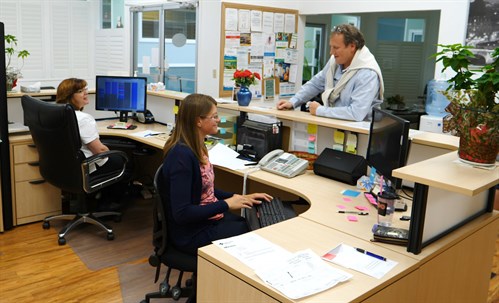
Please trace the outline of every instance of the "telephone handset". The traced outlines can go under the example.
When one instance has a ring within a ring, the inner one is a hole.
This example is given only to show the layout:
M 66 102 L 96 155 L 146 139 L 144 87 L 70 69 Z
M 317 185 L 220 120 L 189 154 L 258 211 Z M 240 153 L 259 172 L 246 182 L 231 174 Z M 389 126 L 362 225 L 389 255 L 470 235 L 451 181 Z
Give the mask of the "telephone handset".
M 277 149 L 272 151 L 267 154 L 259 161 L 259 165 L 261 169 L 266 171 L 290 178 L 305 172 L 308 166 L 308 161 L 297 157 L 293 154 L 287 153 L 280 149 Z

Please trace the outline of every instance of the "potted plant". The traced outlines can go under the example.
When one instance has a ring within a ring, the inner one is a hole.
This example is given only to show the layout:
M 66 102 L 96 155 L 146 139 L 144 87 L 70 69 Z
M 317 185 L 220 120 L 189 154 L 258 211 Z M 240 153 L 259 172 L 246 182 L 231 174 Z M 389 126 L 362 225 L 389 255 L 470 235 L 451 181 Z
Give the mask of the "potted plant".
M 472 69 L 471 60 L 476 56 L 471 52 L 472 47 L 459 44 L 444 45 L 439 44 L 442 50 L 433 55 L 437 62 L 442 61 L 443 67 L 442 72 L 450 68 L 456 73 L 448 81 L 450 85 L 446 91 L 442 92 L 451 102 L 445 110 L 449 113 L 444 119 L 444 131 L 460 136 L 459 150 L 458 154 L 461 160 L 472 162 L 479 165 L 495 165 L 499 144 L 499 47 L 491 53 L 492 63 Z
M 233 75 L 233 80 L 235 81 L 236 85 L 240 87 L 236 94 L 238 103 L 241 106 L 247 106 L 251 100 L 252 94 L 248 87 L 256 83 L 256 79 L 261 80 L 260 74 L 256 72 L 252 72 L 249 70 L 236 70 Z
M 17 41 L 18 41 L 16 37 L 12 35 L 5 35 L 4 39 L 6 44 L 5 50 L 7 62 L 6 63 L 7 91 L 10 91 L 16 86 L 18 78 L 22 78 L 21 68 L 22 69 L 24 65 L 24 59 L 28 57 L 31 54 L 26 50 L 17 50 Z M 22 63 L 21 67 L 15 66 L 11 66 L 13 56 L 22 59 Z
M 387 98 L 386 102 L 387 101 L 389 109 L 394 110 L 404 110 L 405 108 L 405 104 L 404 97 L 398 94 Z

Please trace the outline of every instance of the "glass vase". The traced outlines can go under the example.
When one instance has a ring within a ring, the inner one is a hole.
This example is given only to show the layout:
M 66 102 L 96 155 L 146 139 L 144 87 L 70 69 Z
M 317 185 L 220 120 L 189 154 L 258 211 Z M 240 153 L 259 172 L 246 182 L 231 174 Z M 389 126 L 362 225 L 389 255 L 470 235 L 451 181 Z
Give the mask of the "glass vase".
M 248 106 L 252 98 L 252 92 L 245 86 L 241 86 L 238 92 L 237 93 L 237 101 L 239 106 Z
M 472 162 L 471 164 L 490 166 L 495 165 L 497 155 L 499 147 L 499 133 L 498 129 L 499 123 L 499 114 L 472 109 L 460 108 L 458 115 L 458 128 L 460 137 L 458 154 L 460 159 L 466 162 Z

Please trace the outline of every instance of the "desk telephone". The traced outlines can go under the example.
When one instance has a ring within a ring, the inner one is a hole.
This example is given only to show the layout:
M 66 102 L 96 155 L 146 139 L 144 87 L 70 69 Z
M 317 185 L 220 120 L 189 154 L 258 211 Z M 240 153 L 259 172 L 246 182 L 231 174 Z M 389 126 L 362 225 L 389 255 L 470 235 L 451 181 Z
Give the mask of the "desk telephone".
M 280 149 L 277 149 L 270 152 L 263 157 L 259 162 L 260 168 L 265 171 L 271 172 L 284 177 L 291 178 L 297 175 L 305 172 L 308 166 L 308 161 L 304 159 L 299 158 L 292 154 L 287 153 Z

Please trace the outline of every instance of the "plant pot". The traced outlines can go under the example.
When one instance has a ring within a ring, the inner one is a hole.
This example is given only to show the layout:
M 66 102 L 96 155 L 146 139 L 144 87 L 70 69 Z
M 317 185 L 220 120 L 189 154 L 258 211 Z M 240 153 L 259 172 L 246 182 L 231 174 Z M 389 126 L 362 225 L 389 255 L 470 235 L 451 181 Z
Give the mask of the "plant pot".
M 471 109 L 465 109 L 461 108 L 459 111 L 458 129 L 460 138 L 458 154 L 460 159 L 473 164 L 489 166 L 495 165 L 497 155 L 499 148 L 499 133 L 498 129 L 499 125 L 499 115 L 491 112 L 487 112 Z
M 252 98 L 252 94 L 250 90 L 245 86 L 241 86 L 239 90 L 236 95 L 237 95 L 237 101 L 239 106 L 248 106 Z

